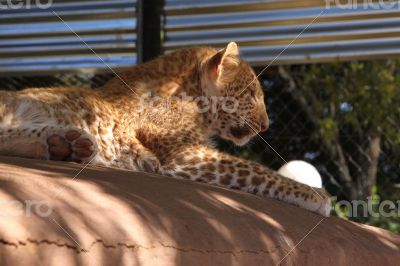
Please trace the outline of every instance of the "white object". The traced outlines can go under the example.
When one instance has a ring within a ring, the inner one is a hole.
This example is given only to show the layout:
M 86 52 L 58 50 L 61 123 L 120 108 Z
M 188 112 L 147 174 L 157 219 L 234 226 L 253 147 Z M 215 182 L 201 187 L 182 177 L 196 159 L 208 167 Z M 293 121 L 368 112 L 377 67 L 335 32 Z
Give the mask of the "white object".
M 282 166 L 278 171 L 279 174 L 286 177 L 301 183 L 308 185 L 312 187 L 322 188 L 322 179 L 319 173 L 316 168 L 312 165 L 304 161 L 294 160 L 296 161 L 291 161 Z

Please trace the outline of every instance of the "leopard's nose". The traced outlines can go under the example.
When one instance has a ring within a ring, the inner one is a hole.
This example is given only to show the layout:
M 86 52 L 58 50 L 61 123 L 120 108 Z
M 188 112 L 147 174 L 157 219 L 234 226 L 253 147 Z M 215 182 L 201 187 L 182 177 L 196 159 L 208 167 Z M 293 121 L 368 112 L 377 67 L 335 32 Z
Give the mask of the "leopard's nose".
M 264 122 L 261 122 L 260 127 L 260 131 L 263 132 L 267 131 L 269 126 L 268 127 L 268 123 Z
M 260 131 L 263 132 L 267 131 L 269 127 L 269 121 L 268 116 L 264 116 L 266 117 L 261 118 L 260 125 Z

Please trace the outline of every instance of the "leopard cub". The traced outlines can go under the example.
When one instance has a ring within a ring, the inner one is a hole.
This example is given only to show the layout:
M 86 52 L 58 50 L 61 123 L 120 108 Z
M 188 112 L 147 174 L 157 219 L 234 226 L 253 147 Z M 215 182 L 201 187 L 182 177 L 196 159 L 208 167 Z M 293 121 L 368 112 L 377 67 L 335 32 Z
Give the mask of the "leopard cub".
M 248 192 L 266 198 L 275 198 L 324 215 L 329 215 L 330 207 L 329 197 L 323 189 L 315 189 L 284 177 L 263 165 L 220 152 L 214 148 L 209 138 L 218 135 L 239 145 L 243 145 L 259 132 L 267 130 L 269 121 L 266 111 L 263 92 L 251 67 L 239 57 L 239 51 L 236 43 L 229 43 L 225 49 L 218 51 L 211 48 L 194 48 L 180 50 L 131 69 L 121 74 L 98 90 L 90 90 L 78 88 L 62 88 L 30 89 L 18 92 L 0 92 L 0 154 L 48 159 L 71 160 L 140 171 L 157 172 L 170 177 L 195 181 Z M 183 93 L 196 99 L 202 96 L 202 101 L 181 101 L 175 98 L 171 100 L 166 96 L 176 96 Z M 143 101 L 143 95 L 149 90 L 161 96 L 157 102 Z M 212 101 L 212 108 L 204 108 Z

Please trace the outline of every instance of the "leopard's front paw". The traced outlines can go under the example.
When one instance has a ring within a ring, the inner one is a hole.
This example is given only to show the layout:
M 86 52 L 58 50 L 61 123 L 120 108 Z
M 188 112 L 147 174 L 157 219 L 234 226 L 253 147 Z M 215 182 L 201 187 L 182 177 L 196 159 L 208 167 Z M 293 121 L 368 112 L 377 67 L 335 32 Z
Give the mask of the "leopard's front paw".
M 76 129 L 57 129 L 47 138 L 48 152 L 48 157 L 50 160 L 67 161 L 84 162 L 88 162 L 97 154 L 96 147 L 96 143 L 92 136 L 86 133 L 85 131 Z
M 149 152 L 141 151 L 143 152 L 138 153 L 136 159 L 136 164 L 138 165 L 139 171 L 154 173 L 158 173 L 160 171 L 161 167 L 160 161 L 158 159 L 153 153 Z
M 320 198 L 319 204 L 320 202 L 319 207 L 316 211 L 318 213 L 326 217 L 329 217 L 332 209 L 332 203 L 330 195 L 324 190 L 326 189 L 318 189 L 317 191 L 319 195 L 316 196 Z
M 330 195 L 324 190 L 326 189 L 316 188 L 312 188 L 310 187 L 308 192 L 306 193 L 309 195 L 313 195 L 308 197 L 299 205 L 304 208 L 322 215 L 326 217 L 329 217 L 332 208 Z

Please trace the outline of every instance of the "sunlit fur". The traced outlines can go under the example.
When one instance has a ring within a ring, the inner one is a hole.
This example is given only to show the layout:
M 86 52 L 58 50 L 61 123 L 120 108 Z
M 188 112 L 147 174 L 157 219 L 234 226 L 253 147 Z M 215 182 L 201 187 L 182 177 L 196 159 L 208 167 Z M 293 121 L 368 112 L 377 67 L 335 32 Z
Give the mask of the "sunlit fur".
M 50 147 L 54 135 L 59 137 L 60 148 L 67 147 L 68 158 L 79 159 L 84 162 L 139 171 L 156 172 L 175 178 L 181 178 L 244 191 L 263 197 L 270 197 L 290 203 L 324 215 L 329 215 L 330 205 L 329 197 L 323 189 L 314 189 L 282 176 L 265 166 L 220 152 L 209 145 L 211 136 L 217 135 L 242 145 L 258 132 L 268 127 L 268 120 L 263 99 L 263 93 L 252 69 L 238 57 L 239 52 L 236 44 L 230 43 L 225 49 L 220 51 L 210 48 L 193 48 L 180 50 L 127 70 L 101 88 L 94 90 L 87 90 L 79 88 L 36 88 L 15 92 L 0 91 L 0 154 L 48 159 L 57 154 Z M 175 96 L 185 93 L 195 99 L 202 96 L 209 100 L 217 99 L 215 107 L 200 113 L 201 104 L 196 101 L 183 102 L 178 99 L 169 101 L 167 96 Z M 71 131 L 76 131 L 82 138 L 91 142 L 91 157 L 83 157 L 75 139 L 71 140 L 67 137 Z M 229 113 L 223 109 L 223 99 L 229 96 L 236 103 L 238 108 Z M 151 97 L 146 101 L 142 101 L 146 92 L 152 92 L 156 96 L 164 96 L 154 104 L 151 104 Z

